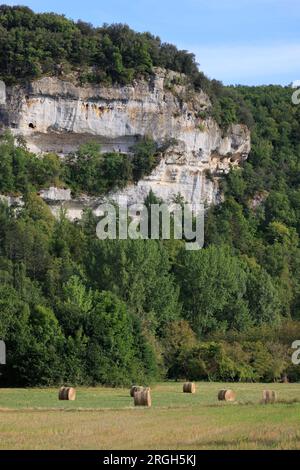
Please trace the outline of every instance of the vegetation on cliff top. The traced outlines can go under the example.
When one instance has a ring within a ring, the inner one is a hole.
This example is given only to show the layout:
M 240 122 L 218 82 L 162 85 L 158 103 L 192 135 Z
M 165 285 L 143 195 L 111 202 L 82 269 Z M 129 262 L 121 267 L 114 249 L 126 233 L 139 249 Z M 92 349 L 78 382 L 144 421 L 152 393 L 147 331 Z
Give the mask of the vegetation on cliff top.
M 186 251 L 180 240 L 99 241 L 95 234 L 96 218 L 89 212 L 75 225 L 62 214 L 58 221 L 34 191 L 48 184 L 69 184 L 73 190 L 106 191 L 131 179 L 138 179 L 151 170 L 155 160 L 155 145 L 151 140 L 138 145 L 130 162 L 121 155 L 101 155 L 95 146 L 89 144 L 62 164 L 54 154 L 39 158 L 16 146 L 8 134 L 0 144 L 0 192 L 24 192 L 25 207 L 16 211 L 0 204 L 0 338 L 6 340 L 8 353 L 7 364 L 1 380 L 8 385 L 51 384 L 59 382 L 121 384 L 132 382 L 148 382 L 159 377 L 216 380 L 277 380 L 286 372 L 292 380 L 299 380 L 299 368 L 291 364 L 291 342 L 300 337 L 300 178 L 300 108 L 291 104 L 290 89 L 275 86 L 226 88 L 217 82 L 207 80 L 197 69 L 193 56 L 162 43 L 151 35 L 134 33 L 127 26 L 113 25 L 96 29 L 82 23 L 77 24 L 53 14 L 36 15 L 26 8 L 0 7 L 0 76 L 9 82 L 35 78 L 45 73 L 60 74 L 69 67 L 81 69 L 82 79 L 125 83 L 140 74 L 149 74 L 155 64 L 188 74 L 196 86 L 206 87 L 215 98 L 213 111 L 217 120 L 225 125 L 242 118 L 252 128 L 252 152 L 242 168 L 232 171 L 223 182 L 225 202 L 207 212 L 205 249 L 192 253 Z
M 126 83 L 131 82 L 135 76 L 151 74 L 154 66 L 158 66 L 186 74 L 196 82 L 200 77 L 194 55 L 184 50 L 179 50 L 173 45 L 161 42 L 159 38 L 147 33 L 136 33 L 127 26 L 122 24 L 104 25 L 96 28 L 82 21 L 74 22 L 60 15 L 49 13 L 36 14 L 27 7 L 13 7 L 2 5 L 0 9 L 0 73 L 3 79 L 12 84 L 23 79 L 35 79 L 44 74 L 57 75 L 68 73 L 71 69 L 80 70 L 81 80 L 101 82 L 109 84 L 113 82 Z

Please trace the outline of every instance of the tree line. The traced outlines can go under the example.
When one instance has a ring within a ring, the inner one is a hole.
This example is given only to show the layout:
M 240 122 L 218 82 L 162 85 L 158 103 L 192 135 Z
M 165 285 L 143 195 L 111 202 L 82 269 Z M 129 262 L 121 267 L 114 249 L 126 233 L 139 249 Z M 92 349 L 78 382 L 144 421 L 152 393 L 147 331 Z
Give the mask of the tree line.
M 60 383 L 127 385 L 134 382 L 150 383 L 161 378 L 177 379 L 182 378 L 213 380 L 279 380 L 283 373 L 288 373 L 291 379 L 297 379 L 299 372 L 291 363 L 291 344 L 300 331 L 300 322 L 286 311 L 286 300 L 279 290 L 280 278 L 270 274 L 253 260 L 238 253 L 229 246 L 212 245 L 196 252 L 186 251 L 182 240 L 98 240 L 95 234 L 97 218 L 88 210 L 80 222 L 72 223 L 62 214 L 58 220 L 53 217 L 47 205 L 34 192 L 25 195 L 25 206 L 17 212 L 1 203 L 0 210 L 0 336 L 7 344 L 7 365 L 2 367 L 1 383 L 8 385 L 52 385 Z

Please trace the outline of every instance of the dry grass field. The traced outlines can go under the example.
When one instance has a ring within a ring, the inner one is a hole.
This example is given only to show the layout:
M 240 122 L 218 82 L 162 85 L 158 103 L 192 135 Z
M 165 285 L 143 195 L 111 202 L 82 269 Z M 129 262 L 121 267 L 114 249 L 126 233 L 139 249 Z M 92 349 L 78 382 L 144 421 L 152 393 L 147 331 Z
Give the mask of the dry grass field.
M 56 389 L 0 389 L 0 449 L 169 449 L 300 449 L 300 384 L 235 384 L 197 383 L 196 395 L 182 394 L 182 383 L 163 383 L 152 388 L 152 408 L 134 408 L 128 389 L 92 388 L 78 388 L 76 402 L 64 402 L 58 401 Z M 237 393 L 237 401 L 232 403 L 217 402 L 217 392 L 222 388 L 233 388 Z M 279 402 L 273 405 L 260 405 L 262 392 L 266 387 L 278 391 Z

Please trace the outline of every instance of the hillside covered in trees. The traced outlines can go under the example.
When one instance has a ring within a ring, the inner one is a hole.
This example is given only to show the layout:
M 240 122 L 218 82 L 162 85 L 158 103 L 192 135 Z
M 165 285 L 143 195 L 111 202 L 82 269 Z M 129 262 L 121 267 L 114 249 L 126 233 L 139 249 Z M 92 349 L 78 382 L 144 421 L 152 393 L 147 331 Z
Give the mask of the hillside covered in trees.
M 148 33 L 137 33 L 124 24 L 105 25 L 96 28 L 82 21 L 74 22 L 60 15 L 49 13 L 36 14 L 26 7 L 13 7 L 2 5 L 0 9 L 0 78 L 8 85 L 24 82 L 46 76 L 71 77 L 81 84 L 98 83 L 109 85 L 116 83 L 125 85 L 133 82 L 135 78 L 152 76 L 155 67 L 160 67 L 185 74 L 195 89 L 201 89 L 208 93 L 213 103 L 213 116 L 222 127 L 234 122 L 242 122 L 249 125 L 249 116 L 241 96 L 230 90 L 225 88 L 216 80 L 209 80 L 199 69 L 194 54 L 184 50 L 178 50 L 174 45 L 162 42 L 160 38 Z
M 300 337 L 300 107 L 291 103 L 291 89 L 277 86 L 255 87 L 224 87 L 218 82 L 208 80 L 198 69 L 193 55 L 166 44 L 149 34 L 137 34 L 122 24 L 98 28 L 51 14 L 34 15 L 28 8 L 0 7 L 0 78 L 9 83 L 34 79 L 46 74 L 62 74 L 77 70 L 82 81 L 128 83 L 140 74 L 151 74 L 154 66 L 166 67 L 187 74 L 195 87 L 201 87 L 210 94 L 213 104 L 213 116 L 225 127 L 238 120 L 247 123 L 252 132 L 252 150 L 247 162 L 223 179 L 224 203 L 209 209 L 206 215 L 205 249 L 194 252 L 185 251 L 185 243 L 177 240 L 127 240 L 101 241 L 96 236 L 97 219 L 88 210 L 80 222 L 70 223 L 63 213 L 57 221 L 36 193 L 40 188 L 52 184 L 68 186 L 75 192 L 85 190 L 92 195 L 101 188 L 101 194 L 140 178 L 155 166 L 158 151 L 155 143 L 148 139 L 137 146 L 131 161 L 124 155 L 100 154 L 99 148 L 88 144 L 62 162 L 56 155 L 34 156 L 8 134 L 2 135 L 0 143 L 0 193 L 24 194 L 25 206 L 16 210 L 0 204 L 0 336 L 7 344 L 7 365 L 1 369 L 0 383 L 10 385 L 45 385 L 61 383 L 108 384 L 150 383 L 160 378 L 179 379 L 268 381 L 279 380 L 286 373 L 291 380 L 299 380 L 300 370 L 291 363 L 291 343 Z M 146 202 L 156 200 L 152 193 Z

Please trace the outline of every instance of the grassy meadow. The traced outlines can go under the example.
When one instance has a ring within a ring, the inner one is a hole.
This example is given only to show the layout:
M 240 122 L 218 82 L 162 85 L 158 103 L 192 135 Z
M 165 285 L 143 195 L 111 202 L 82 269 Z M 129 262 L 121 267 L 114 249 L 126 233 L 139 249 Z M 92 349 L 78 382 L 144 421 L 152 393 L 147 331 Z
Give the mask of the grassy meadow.
M 182 383 L 161 383 L 152 388 L 152 408 L 133 408 L 133 401 L 127 389 L 95 388 L 78 388 L 76 402 L 58 401 L 58 389 L 0 389 L 0 449 L 246 449 L 300 449 L 300 384 L 241 384 L 197 383 L 196 395 L 182 394 Z M 217 402 L 217 392 L 222 388 L 233 388 L 237 393 L 237 401 L 233 403 Z M 266 387 L 278 392 L 279 402 L 273 405 L 260 405 L 262 392 Z

